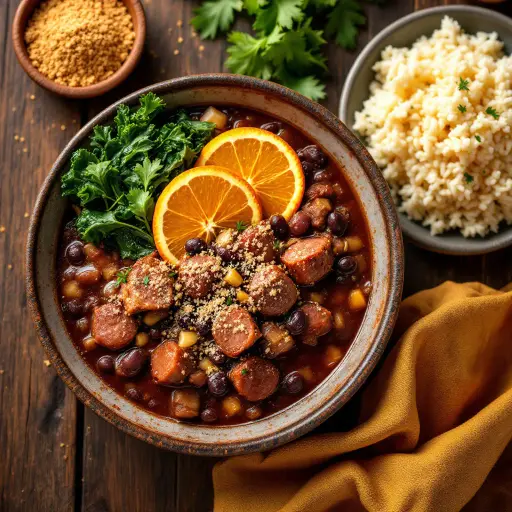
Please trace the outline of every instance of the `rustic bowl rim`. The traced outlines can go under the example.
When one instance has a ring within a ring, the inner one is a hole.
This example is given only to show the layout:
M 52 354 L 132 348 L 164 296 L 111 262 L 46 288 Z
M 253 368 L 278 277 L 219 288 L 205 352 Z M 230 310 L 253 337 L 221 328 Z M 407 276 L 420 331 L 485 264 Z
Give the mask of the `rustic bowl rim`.
M 143 51 L 146 34 L 146 20 L 144 10 L 140 0 L 121 0 L 126 6 L 132 18 L 135 32 L 135 38 L 133 46 L 127 58 L 118 70 L 105 80 L 92 85 L 80 87 L 72 87 L 56 83 L 36 69 L 29 58 L 24 39 L 24 33 L 27 22 L 35 9 L 44 0 L 22 0 L 17 9 L 12 24 L 12 38 L 14 50 L 19 63 L 30 78 L 39 85 L 54 93 L 64 97 L 75 99 L 84 99 L 96 97 L 106 93 L 121 84 L 132 72 L 140 60 Z
M 375 35 L 366 45 L 356 59 L 348 74 L 341 93 L 339 107 L 339 118 L 350 128 L 353 124 L 353 119 L 348 119 L 349 106 L 352 100 L 351 94 L 358 76 L 362 70 L 372 66 L 375 61 L 369 57 L 379 46 L 383 49 L 388 45 L 387 40 L 398 30 L 408 25 L 420 25 L 423 19 L 433 16 L 450 15 L 456 19 L 457 13 L 469 13 L 478 18 L 484 17 L 503 24 L 512 32 L 512 19 L 505 15 L 487 8 L 465 4 L 459 5 L 452 4 L 437 6 L 420 10 L 401 17 Z M 403 212 L 397 212 L 404 235 L 420 248 L 442 254 L 461 256 L 483 255 L 502 249 L 512 245 L 512 225 L 500 225 L 500 230 L 496 233 L 491 233 L 482 238 L 464 238 L 460 233 L 451 231 L 441 235 L 431 235 L 429 228 L 408 218 Z M 419 29 L 416 38 L 431 34 Z
M 26 283 L 28 304 L 33 317 L 40 340 L 52 364 L 61 378 L 80 400 L 97 414 L 125 432 L 156 446 L 187 454 L 215 456 L 222 456 L 266 450 L 279 446 L 310 431 L 328 418 L 350 399 L 366 380 L 383 354 L 396 320 L 403 286 L 404 260 L 402 237 L 395 208 L 387 186 L 374 161 L 361 143 L 336 116 L 320 105 L 291 90 L 277 84 L 245 76 L 224 74 L 203 74 L 178 78 L 159 83 L 134 92 L 108 107 L 85 125 L 71 140 L 60 154 L 44 182 L 37 198 L 30 222 L 26 253 Z M 258 438 L 247 441 L 234 440 L 222 445 L 179 440 L 149 430 L 117 414 L 84 387 L 65 362 L 52 341 L 52 334 L 44 319 L 37 291 L 36 259 L 38 234 L 41 226 L 41 218 L 51 189 L 69 158 L 70 153 L 81 144 L 93 126 L 110 118 L 119 104 L 132 102 L 145 93 L 165 94 L 180 91 L 191 87 L 204 85 L 256 90 L 260 93 L 283 97 L 299 111 L 304 111 L 335 133 L 358 159 L 380 198 L 382 211 L 386 224 L 390 264 L 388 269 L 390 278 L 383 301 L 379 322 L 375 324 L 375 319 L 366 317 L 364 322 L 374 323 L 374 341 L 362 360 L 349 383 L 309 415 L 300 417 L 293 425 L 281 429 L 276 433 L 270 431 Z

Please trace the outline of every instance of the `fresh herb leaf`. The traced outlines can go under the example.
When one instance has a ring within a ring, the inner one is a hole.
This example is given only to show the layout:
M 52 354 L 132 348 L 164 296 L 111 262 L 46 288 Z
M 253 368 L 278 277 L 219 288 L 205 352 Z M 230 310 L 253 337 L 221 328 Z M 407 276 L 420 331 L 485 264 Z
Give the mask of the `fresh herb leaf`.
M 116 285 L 119 286 L 123 283 L 127 283 L 129 272 L 130 274 L 131 268 L 130 266 L 129 268 L 122 270 L 118 271 L 116 275 L 117 277 L 116 281 Z
M 244 367 L 241 371 L 242 376 L 243 375 L 247 375 L 248 374 L 248 370 L 245 368 Z
M 458 108 L 458 109 L 461 113 L 465 113 L 467 110 L 467 108 L 461 104 L 459 104 L 457 108 Z
M 461 77 L 459 77 L 458 89 L 461 90 L 469 91 L 469 86 L 468 88 L 469 83 L 469 79 L 464 79 Z
M 304 16 L 302 9 L 303 0 L 272 0 L 257 11 L 256 18 L 253 28 L 258 32 L 268 35 L 277 27 L 292 29 L 295 21 L 300 22 Z
M 229 306 L 233 304 L 233 298 L 230 296 L 228 296 L 226 300 L 226 305 Z
M 475 139 L 480 143 L 481 141 L 481 137 L 479 135 L 475 135 Z
M 147 275 L 143 278 L 143 282 L 144 286 L 148 286 L 150 281 L 150 279 L 148 275 Z
M 244 231 L 248 226 L 248 224 L 243 221 L 238 221 L 236 222 L 236 226 L 235 228 L 239 233 Z
M 268 80 L 272 77 L 273 72 L 273 68 L 270 63 L 264 57 L 267 50 L 268 41 L 268 37 L 255 38 L 248 34 L 241 32 L 232 32 L 228 37 L 228 42 L 232 45 L 227 48 L 227 52 L 229 56 L 226 62 L 227 68 L 234 73 L 252 76 Z
M 340 0 L 328 16 L 328 20 L 325 31 L 328 37 L 334 37 L 337 44 L 346 49 L 353 49 L 356 47 L 357 37 L 359 31 L 358 27 L 363 26 L 366 22 L 366 18 L 363 13 L 361 5 L 355 0 Z
M 234 20 L 234 13 L 242 10 L 243 4 L 243 0 L 211 0 L 205 2 L 193 12 L 197 15 L 191 20 L 191 24 L 200 32 L 201 38 L 206 39 L 212 39 L 216 37 L 219 31 L 224 32 L 230 28 Z
M 316 101 L 326 98 L 325 85 L 321 84 L 317 78 L 312 75 L 301 77 L 297 77 L 287 74 L 281 82 L 285 86 L 298 92 Z
M 499 119 L 500 115 L 497 112 L 493 107 L 487 107 L 486 111 L 486 114 L 491 115 L 495 120 Z
M 273 247 L 275 251 L 280 251 L 281 247 L 281 243 L 280 241 L 276 239 L 273 243 Z
M 464 176 L 465 180 L 467 184 L 471 184 L 474 180 L 474 177 L 468 173 L 466 172 L 465 171 Z
M 266 4 L 267 0 L 243 0 L 243 7 L 247 12 L 248 14 L 252 16 L 257 14 L 260 8 Z
M 178 275 L 176 271 L 171 271 L 170 273 L 169 271 L 169 276 L 170 278 L 174 278 Z

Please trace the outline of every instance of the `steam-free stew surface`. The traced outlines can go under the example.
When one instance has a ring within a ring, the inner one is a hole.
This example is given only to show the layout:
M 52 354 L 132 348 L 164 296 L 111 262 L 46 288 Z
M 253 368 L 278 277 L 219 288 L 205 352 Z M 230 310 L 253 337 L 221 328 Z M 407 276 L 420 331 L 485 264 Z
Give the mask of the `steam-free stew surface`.
M 118 352 L 113 352 L 96 344 L 91 336 L 91 320 L 93 309 L 107 301 L 108 297 L 118 293 L 118 274 L 132 265 L 133 261 L 120 260 L 119 254 L 81 242 L 73 224 L 73 213 L 71 209 L 62 234 L 57 265 L 62 312 L 73 342 L 88 364 L 108 385 L 140 406 L 163 416 L 172 416 L 170 408 L 171 395 L 176 388 L 192 388 L 199 393 L 202 411 L 213 411 L 209 418 L 207 413 L 193 420 L 217 425 L 242 423 L 263 417 L 285 408 L 310 392 L 336 367 L 348 349 L 360 326 L 365 310 L 361 305 L 351 306 L 353 291 L 367 303 L 371 289 L 371 255 L 365 222 L 358 204 L 340 170 L 331 160 L 321 168 L 310 172 L 306 164 L 306 189 L 316 182 L 325 183 L 326 177 L 338 192 L 332 202 L 334 206 L 346 208 L 350 215 L 349 226 L 342 238 L 344 249 L 337 256 L 334 269 L 340 259 L 348 256 L 357 262 L 357 270 L 347 279 L 338 279 L 335 269 L 315 285 L 299 287 L 301 301 L 315 301 L 333 313 L 334 327 L 328 334 L 320 337 L 315 347 L 298 342 L 292 350 L 271 361 L 279 369 L 280 381 L 275 393 L 261 402 L 250 402 L 236 393 L 232 385 L 224 397 L 213 396 L 207 385 L 196 387 L 187 382 L 178 386 L 163 386 L 155 383 L 151 375 L 149 361 L 145 362 L 142 371 L 130 378 L 120 376 L 108 368 L 114 359 L 139 344 L 148 356 L 163 340 L 162 333 L 172 325 L 172 314 L 151 326 L 141 321 L 145 314 L 140 314 L 139 334 L 130 346 Z M 227 129 L 246 126 L 260 127 L 276 133 L 284 139 L 297 151 L 314 143 L 313 134 L 310 138 L 284 123 L 247 109 L 216 107 L 228 115 Z M 224 358 L 216 365 L 226 373 L 239 360 Z M 261 342 L 257 342 L 241 359 L 251 354 L 266 357 L 261 348 Z M 188 110 L 192 118 L 199 118 L 205 108 L 192 108 Z M 329 226 L 321 230 L 309 229 L 303 237 L 330 231 Z M 237 414 L 230 415 L 229 401 L 235 396 Z M 284 317 L 277 320 L 284 322 L 288 319 Z

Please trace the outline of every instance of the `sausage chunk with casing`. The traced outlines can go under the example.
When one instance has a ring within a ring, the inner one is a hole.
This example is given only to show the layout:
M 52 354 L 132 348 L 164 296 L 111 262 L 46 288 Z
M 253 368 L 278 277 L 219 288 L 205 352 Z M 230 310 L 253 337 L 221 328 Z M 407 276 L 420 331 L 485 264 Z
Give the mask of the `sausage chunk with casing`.
M 237 305 L 233 305 L 222 311 L 216 318 L 213 324 L 212 333 L 215 342 L 222 352 L 229 357 L 236 357 L 249 348 L 261 337 L 261 333 L 251 315 L 244 309 Z
M 334 262 L 334 257 L 331 246 L 331 241 L 326 237 L 320 236 L 316 236 L 299 240 L 287 249 L 281 257 L 281 261 L 285 265 L 293 279 L 300 285 L 312 285 L 327 275 L 331 269 Z
M 171 307 L 173 303 L 173 281 L 170 275 L 169 267 L 162 261 L 156 258 L 152 255 L 148 255 L 138 260 L 133 266 L 131 271 L 129 272 L 126 284 L 122 284 L 121 298 L 128 314 L 133 314 L 144 311 L 150 311 L 167 309 Z
M 229 377 L 238 393 L 250 401 L 259 401 L 264 399 L 271 395 L 278 386 L 279 378 L 279 372 L 275 366 L 270 362 L 256 356 L 252 356 L 234 366 L 230 372 Z
M 259 262 L 271 262 L 274 258 L 274 246 L 275 238 L 272 230 L 268 222 L 260 222 L 258 225 L 251 226 L 244 230 L 238 239 L 235 245 L 236 252 L 237 252 L 241 255 L 242 259 L 246 259 L 250 254 Z
M 275 265 L 269 265 L 257 271 L 252 278 L 248 287 L 248 291 L 254 302 L 255 306 L 259 312 L 266 316 L 279 316 L 284 314 L 291 309 L 297 300 L 298 296 L 297 288 L 288 275 L 279 267 Z
M 112 303 L 108 303 L 94 309 L 92 317 L 92 335 L 98 344 L 108 349 L 116 351 L 121 349 L 128 345 L 133 339 L 137 332 L 137 323 L 133 318 L 127 315 L 121 305 Z
M 305 332 L 301 337 L 302 342 L 309 345 L 317 345 L 317 338 L 331 332 L 333 325 L 332 313 L 327 309 L 314 302 L 308 302 L 299 309 L 305 314 L 307 327 Z
M 165 341 L 156 347 L 151 354 L 151 371 L 153 379 L 159 384 L 168 385 L 181 384 L 193 369 L 193 361 L 185 351 L 174 341 Z
M 202 298 L 210 292 L 221 268 L 219 259 L 213 256 L 207 255 L 195 255 L 182 261 L 179 268 L 179 283 L 182 285 L 184 294 L 194 299 Z

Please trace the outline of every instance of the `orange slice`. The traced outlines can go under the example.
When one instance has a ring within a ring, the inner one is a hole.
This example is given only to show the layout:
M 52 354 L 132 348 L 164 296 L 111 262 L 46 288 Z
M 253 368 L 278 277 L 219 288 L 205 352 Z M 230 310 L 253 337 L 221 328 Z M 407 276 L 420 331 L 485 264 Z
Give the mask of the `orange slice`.
M 248 127 L 229 130 L 211 140 L 203 149 L 196 165 L 221 165 L 229 169 L 246 180 L 256 192 L 262 206 L 264 217 L 268 217 L 274 214 L 281 214 L 288 220 L 299 207 L 302 200 L 305 184 L 301 163 L 296 153 L 291 146 L 278 136 L 265 130 Z
M 170 182 L 160 195 L 156 204 L 153 220 L 153 234 L 157 250 L 165 261 L 176 264 L 185 253 L 184 244 L 190 238 L 199 237 L 210 243 L 221 228 L 234 228 L 239 221 L 253 225 L 262 219 L 262 210 L 254 191 L 247 183 L 228 170 L 217 166 L 206 166 L 195 168 L 182 173 Z

